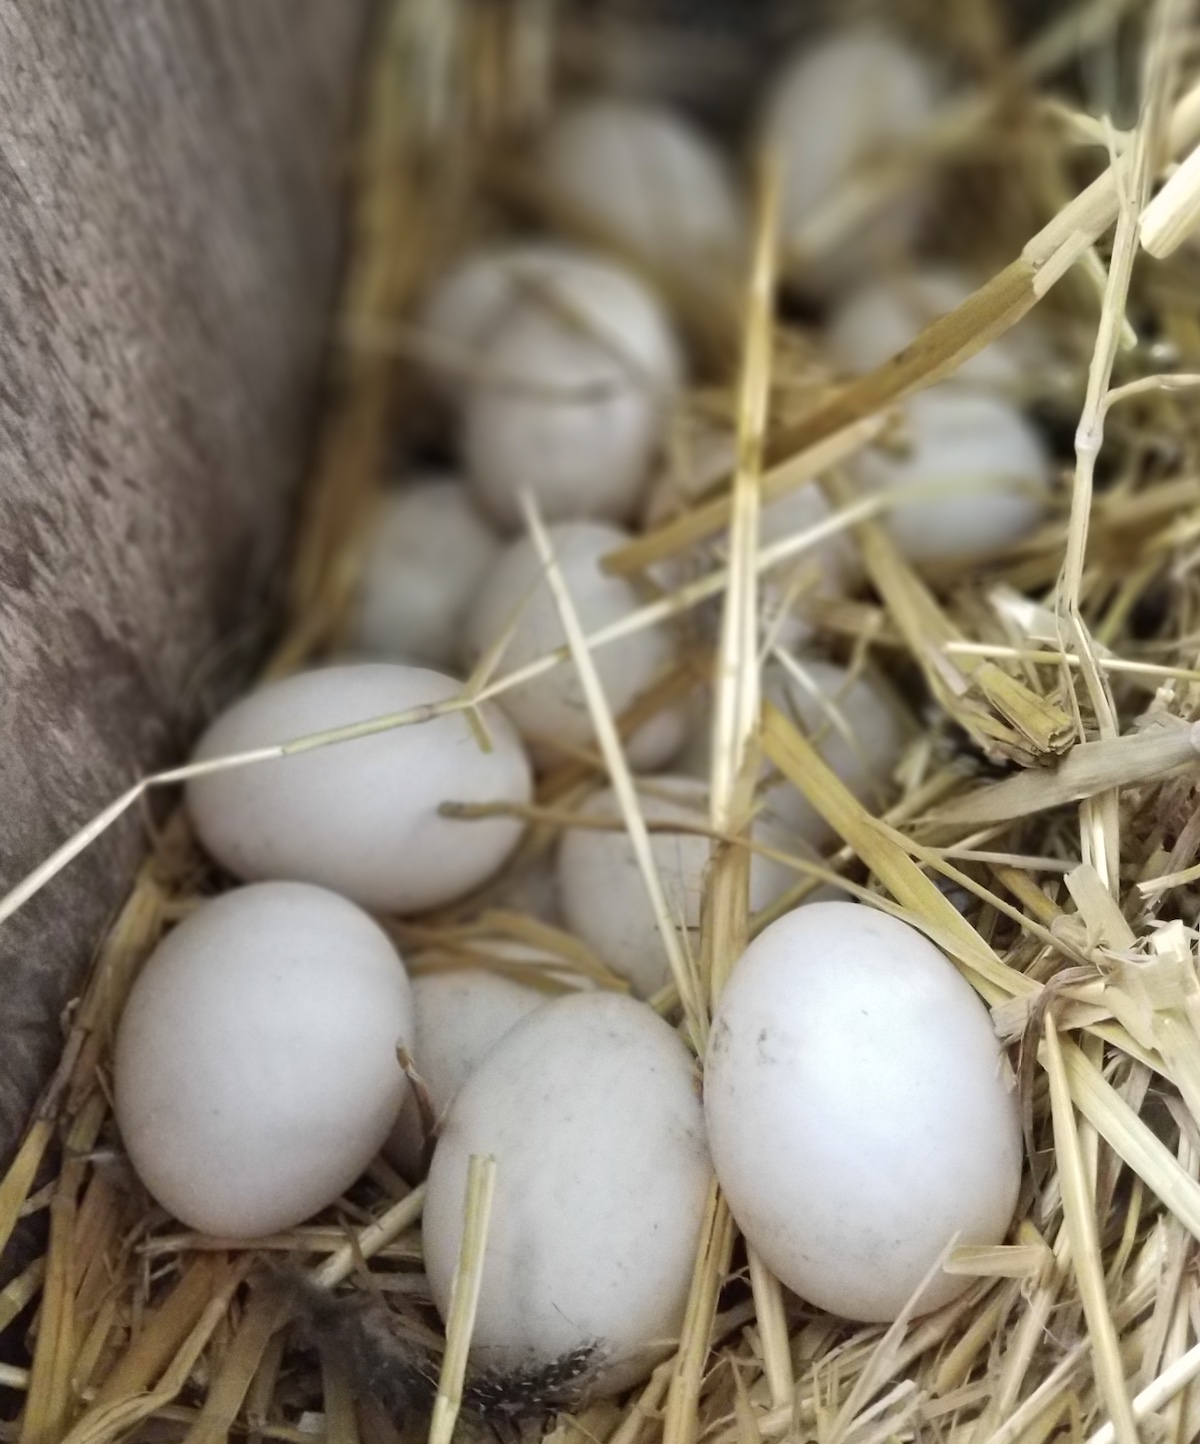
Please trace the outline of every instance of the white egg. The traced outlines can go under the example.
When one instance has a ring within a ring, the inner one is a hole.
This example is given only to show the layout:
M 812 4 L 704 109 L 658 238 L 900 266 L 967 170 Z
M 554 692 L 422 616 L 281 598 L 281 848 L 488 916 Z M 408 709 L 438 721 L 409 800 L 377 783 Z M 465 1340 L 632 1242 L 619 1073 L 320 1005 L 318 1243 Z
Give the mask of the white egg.
M 471 1351 L 474 1366 L 505 1372 L 550 1365 L 566 1354 L 594 1348 L 596 1392 L 615 1392 L 634 1383 L 670 1352 L 682 1324 L 711 1174 L 692 1060 L 675 1032 L 646 1005 L 614 994 L 590 993 L 550 1002 L 517 1025 L 491 1051 L 459 1092 L 437 1144 L 427 1186 L 423 1223 L 426 1268 L 434 1300 L 445 1318 L 460 1244 L 468 1164 L 472 1154 L 496 1159 L 495 1191 Z
M 643 519 L 648 530 L 680 514 L 690 500 L 704 495 L 735 468 L 736 440 L 727 430 L 700 426 L 685 435 L 673 463 L 659 474 L 649 493 Z M 852 547 L 844 536 L 834 536 L 759 575 L 760 601 L 763 618 L 772 617 L 789 596 L 829 598 L 845 594 L 857 581 L 861 570 Z M 763 547 L 786 540 L 826 521 L 832 513 L 818 484 L 812 481 L 769 502 L 760 510 L 759 541 Z M 673 590 L 703 570 L 692 553 L 660 562 L 653 579 L 665 590 Z M 776 643 L 790 649 L 810 639 L 812 627 L 794 607 L 774 633 Z M 714 538 L 713 549 L 723 557 L 728 551 L 728 534 L 724 532 Z M 703 611 L 701 621 L 711 620 L 713 636 L 719 624 L 719 608 Z
M 642 996 L 651 995 L 671 980 L 667 957 L 631 842 L 623 828 L 604 830 L 582 827 L 565 830 L 558 851 L 559 888 L 567 926 Z M 690 946 L 697 948 L 703 884 L 711 852 L 710 839 L 693 832 L 673 832 L 651 831 L 651 848 L 671 916 L 691 933 Z M 695 778 L 660 776 L 648 780 L 638 793 L 642 814 L 650 822 L 678 822 L 706 826 L 708 786 Z M 775 900 L 799 875 L 782 863 L 757 854 L 751 860 L 751 909 L 755 912 Z M 615 795 L 608 788 L 590 798 L 582 810 L 584 817 L 619 819 L 621 814 Z M 779 829 L 760 822 L 753 833 L 757 841 L 789 851 L 789 840 Z
M 744 243 L 745 224 L 731 174 L 720 152 L 683 114 L 654 103 L 605 96 L 575 104 L 554 120 L 541 151 L 541 176 L 551 195 L 634 253 L 656 265 L 701 272 L 735 264 Z
M 524 749 L 502 711 L 483 708 L 492 750 L 484 751 L 462 712 L 378 734 L 193 779 L 187 786 L 188 807 L 200 841 L 223 866 L 244 880 L 287 878 L 326 885 L 377 911 L 411 912 L 443 904 L 467 893 L 497 871 L 520 838 L 523 825 L 515 818 L 455 819 L 438 815 L 444 803 L 528 803 L 532 778 Z M 195 750 L 197 761 L 253 749 L 443 701 L 459 693 L 459 684 L 433 671 L 398 664 L 369 663 L 308 671 L 265 686 L 236 702 L 212 723 Z
M 547 1001 L 547 994 L 485 969 L 458 969 L 421 975 L 412 979 L 413 1023 L 410 1052 L 416 1069 L 427 1089 L 435 1120 L 442 1118 L 464 1083 L 488 1052 L 515 1024 Z M 425 1139 L 419 1107 L 410 1089 L 383 1152 L 406 1177 L 415 1178 L 420 1170 Z
M 865 373 L 882 364 L 910 344 L 926 325 L 960 305 L 977 289 L 963 275 L 948 268 L 926 268 L 913 273 L 890 274 L 869 280 L 839 302 L 829 321 L 825 337 L 829 354 L 838 367 L 849 373 Z M 1022 346 L 1011 332 L 970 359 L 955 374 L 955 381 L 989 386 L 1013 388 L 1020 382 L 1024 367 L 1032 360 L 1030 343 Z
M 427 372 L 451 400 L 460 402 L 478 368 L 480 349 L 493 339 L 499 324 L 529 296 L 536 298 L 552 277 L 558 286 L 569 285 L 578 261 L 575 253 L 553 244 L 528 243 L 485 248 L 450 266 L 425 299 L 418 316 L 418 326 L 429 352 Z
M 419 479 L 385 495 L 370 522 L 357 603 L 349 640 L 351 647 L 365 654 L 407 661 L 421 661 L 452 669 L 460 662 L 466 610 L 500 548 L 500 542 L 478 514 L 464 484 L 453 477 Z
M 114 1108 L 124 1145 L 142 1182 L 161 1205 L 182 1222 L 207 1234 L 249 1239 L 292 1227 L 334 1201 L 374 1158 L 394 1121 L 408 1087 L 397 1061 L 397 1048 L 412 1040 L 412 1009 L 408 979 L 393 944 L 369 915 L 336 894 L 302 883 L 278 882 L 245 887 L 203 904 L 160 943 L 137 978 L 119 1023 L 114 1054 Z
M 884 693 L 866 673 L 852 674 L 840 665 L 803 656 L 797 660 L 799 678 L 774 659 L 764 667 L 761 680 L 763 697 L 786 715 L 810 741 L 842 782 L 873 811 L 879 811 L 888 793 L 891 774 L 900 757 L 910 729 L 896 701 Z M 835 836 L 832 829 L 791 782 L 782 780 L 769 784 L 765 795 L 766 814 L 812 848 L 822 848 Z M 711 710 L 706 708 L 695 717 L 693 727 L 676 766 L 690 775 L 708 778 L 711 768 Z
M 1022 1143 L 1017 1101 L 1005 1078 L 1000 1050 L 986 1007 L 945 956 L 914 928 L 870 908 L 842 903 L 818 903 L 792 911 L 763 931 L 740 959 L 716 1009 L 705 1068 L 705 1110 L 714 1166 L 739 1227 L 773 1273 L 808 1302 L 851 1319 L 890 1322 L 906 1306 L 949 1244 L 998 1244 L 1008 1230 L 1020 1183 Z M 962 1292 L 971 1280 L 939 1273 L 919 1298 L 918 1313 L 940 1306 Z
M 493 896 L 496 907 L 512 912 L 520 913 L 556 927 L 561 927 L 563 921 L 553 852 L 547 848 L 516 865 L 511 872 L 498 886 Z
M 927 185 L 920 174 L 907 178 L 877 201 L 880 178 L 869 173 L 872 166 L 886 167 L 888 154 L 905 151 L 932 119 L 938 90 L 926 60 L 886 30 L 866 25 L 840 31 L 802 49 L 783 67 L 772 88 L 764 123 L 764 142 L 778 156 L 782 171 L 781 217 L 783 242 L 819 284 L 841 284 L 886 252 L 906 249 L 917 230 L 925 207 Z M 862 210 L 853 208 L 851 224 L 822 238 L 811 228 L 865 185 L 869 199 Z
M 635 278 L 607 262 L 587 260 L 549 274 L 501 316 L 490 339 L 479 351 L 480 374 L 467 393 L 462 416 L 462 446 L 468 475 L 482 506 L 499 522 L 512 528 L 521 522 L 520 494 L 528 488 L 548 521 L 586 517 L 625 520 L 637 509 L 682 373 L 681 355 L 667 316 L 652 293 Z
M 797 675 L 775 660 L 764 668 L 762 680 L 763 696 L 792 719 L 811 740 L 828 765 L 858 798 L 878 800 L 886 794 L 890 774 L 901 754 L 907 735 L 905 720 L 895 701 L 878 688 L 869 676 L 820 659 L 804 657 L 797 660 Z
M 542 564 L 530 539 L 520 539 L 504 552 L 477 596 L 468 623 L 468 643 L 473 655 L 480 655 L 516 620 L 516 627 L 500 665 L 504 673 L 561 648 L 565 638 L 556 604 L 543 575 Z M 631 539 L 621 529 L 595 522 L 575 522 L 549 527 L 551 543 L 585 630 L 592 631 L 619 621 L 639 609 L 640 597 L 632 581 L 603 572 L 601 559 Z M 552 747 L 555 740 L 575 748 L 595 746 L 591 720 L 577 671 L 569 659 L 550 672 L 502 694 L 501 703 L 525 738 L 536 746 L 535 756 L 562 756 Z M 675 647 L 670 631 L 659 624 L 594 650 L 593 657 L 609 706 L 617 717 L 631 706 L 674 663 Z M 669 713 L 648 723 L 629 741 L 629 759 L 635 766 L 648 769 L 663 765 L 683 742 L 684 724 L 678 714 Z
M 1045 512 L 1052 464 L 1041 435 L 1014 405 L 1003 398 L 944 384 L 914 397 L 905 405 L 908 439 L 899 454 L 877 447 L 861 452 L 850 464 L 850 470 L 864 492 L 879 492 L 926 483 L 939 489 L 928 498 L 902 502 L 886 513 L 886 525 L 902 551 L 913 561 L 931 561 L 986 552 L 1018 542 L 1035 529 Z

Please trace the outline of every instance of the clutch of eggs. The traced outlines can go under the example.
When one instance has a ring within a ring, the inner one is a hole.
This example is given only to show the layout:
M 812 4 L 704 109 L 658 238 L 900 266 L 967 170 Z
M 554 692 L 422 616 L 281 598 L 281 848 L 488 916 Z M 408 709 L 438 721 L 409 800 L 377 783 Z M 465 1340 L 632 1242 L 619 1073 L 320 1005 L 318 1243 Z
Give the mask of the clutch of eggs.
M 423 1223 L 429 1289 L 445 1317 L 458 1258 L 468 1159 L 490 1154 L 499 1170 L 472 1349 L 475 1366 L 517 1372 L 579 1357 L 591 1391 L 616 1392 L 643 1378 L 679 1337 L 714 1167 L 743 1235 L 784 1283 L 810 1303 L 858 1320 L 883 1321 L 951 1299 L 966 1282 L 936 1271 L 948 1244 L 1002 1240 L 1015 1204 L 1022 1160 L 1016 1107 L 986 1010 L 947 958 L 913 928 L 865 905 L 809 903 L 764 928 L 739 960 L 715 1013 L 702 1081 L 680 1034 L 637 997 L 599 991 L 556 997 L 477 967 L 408 975 L 377 915 L 418 913 L 523 882 L 506 874 L 534 794 L 533 768 L 596 749 L 592 720 L 573 665 L 559 662 L 465 715 L 456 674 L 498 648 L 498 674 L 536 665 L 565 642 L 558 610 L 524 526 L 524 493 L 534 499 L 586 632 L 621 628 L 686 566 L 719 566 L 727 536 L 634 580 L 605 570 L 606 556 L 706 492 L 733 463 L 732 432 L 692 416 L 688 358 L 650 277 L 675 269 L 718 286 L 745 267 L 747 225 L 738 182 L 704 131 L 653 101 L 598 97 L 563 110 L 535 146 L 536 179 L 555 204 L 614 245 L 618 259 L 549 239 L 490 245 L 456 261 L 426 297 L 417 323 L 451 468 L 388 492 L 366 527 L 348 645 L 382 661 L 334 663 L 268 684 L 225 709 L 200 741 L 186 802 L 200 842 L 241 887 L 199 907 L 160 944 L 134 986 L 116 1038 L 115 1111 L 131 1161 L 157 1203 L 197 1230 L 242 1239 L 290 1228 L 336 1200 L 381 1149 L 413 1181 L 426 1163 L 426 1128 L 396 1051 L 411 1055 L 436 1123 Z M 789 277 L 828 303 L 825 354 L 846 374 L 873 369 L 971 290 L 953 269 L 923 264 L 871 274 L 872 263 L 918 236 L 931 193 L 919 150 L 941 90 L 928 62 L 882 28 L 852 27 L 809 46 L 781 67 L 759 125 L 782 159 L 782 240 Z M 861 489 L 895 496 L 885 520 L 902 550 L 923 563 L 1022 539 L 1044 515 L 1051 466 L 1041 439 L 1014 402 L 1029 356 L 1006 337 L 945 383 L 906 402 L 896 432 L 848 463 Z M 524 878 L 545 916 L 564 926 L 643 998 L 670 981 L 656 918 L 611 788 L 569 799 L 577 822 Z M 803 653 L 813 627 L 802 606 L 777 629 L 761 686 L 868 808 L 881 809 L 912 727 L 903 707 L 876 678 Z M 706 869 L 710 718 L 662 708 L 626 738 L 652 848 L 672 920 L 696 947 Z M 835 837 L 802 795 L 764 766 L 750 877 L 752 911 L 777 901 L 796 875 L 782 856 L 817 857 Z M 681 633 L 661 621 L 592 650 L 612 714 L 627 715 L 688 659 Z M 853 545 L 840 536 L 763 575 L 764 611 L 849 592 L 861 579 Z M 826 521 L 830 508 L 813 482 L 763 507 L 760 539 L 766 546 Z M 216 763 L 350 725 L 364 735 L 226 770 Z M 446 803 L 497 805 L 478 819 L 446 815 Z M 686 456 L 670 443 L 690 426 Z

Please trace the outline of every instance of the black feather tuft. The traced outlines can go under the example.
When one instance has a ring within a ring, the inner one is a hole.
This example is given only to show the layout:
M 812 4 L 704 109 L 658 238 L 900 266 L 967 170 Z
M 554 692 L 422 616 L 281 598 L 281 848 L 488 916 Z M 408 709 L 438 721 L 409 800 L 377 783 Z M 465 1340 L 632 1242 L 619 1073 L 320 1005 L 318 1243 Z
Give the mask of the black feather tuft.
M 589 1345 L 570 1352 L 547 1364 L 529 1364 L 514 1370 L 487 1370 L 469 1376 L 464 1387 L 464 1405 L 488 1421 L 503 1420 L 514 1422 L 548 1418 L 560 1411 L 577 1407 L 583 1400 L 600 1359 L 597 1346 Z

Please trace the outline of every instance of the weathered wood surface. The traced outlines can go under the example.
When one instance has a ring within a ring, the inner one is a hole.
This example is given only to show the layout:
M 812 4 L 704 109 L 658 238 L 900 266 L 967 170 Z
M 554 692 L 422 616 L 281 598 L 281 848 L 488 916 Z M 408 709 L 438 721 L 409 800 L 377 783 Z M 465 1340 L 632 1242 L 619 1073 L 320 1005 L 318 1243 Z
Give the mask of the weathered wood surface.
M 337 266 L 345 148 L 367 0 L 184 0 L 148 5 L 119 0 L 0 0 L 0 888 L 6 889 L 144 768 L 180 755 L 206 706 L 253 661 L 311 432 Z M 6 1159 L 60 1047 L 59 1016 L 133 872 L 143 835 L 136 821 L 91 850 L 0 931 L 0 1164 Z

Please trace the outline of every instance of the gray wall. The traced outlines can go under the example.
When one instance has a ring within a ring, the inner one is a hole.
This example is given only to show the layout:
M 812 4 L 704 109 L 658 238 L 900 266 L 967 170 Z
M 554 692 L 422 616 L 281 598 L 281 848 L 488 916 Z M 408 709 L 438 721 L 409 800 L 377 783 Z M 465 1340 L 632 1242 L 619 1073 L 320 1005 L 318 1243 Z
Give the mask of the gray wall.
M 368 0 L 0 0 L 0 890 L 10 886 L 144 768 L 180 754 L 206 705 L 252 664 L 316 415 L 323 339 L 337 276 L 347 135 Z M 0 931 L 0 1164 L 7 1158 L 59 1048 L 58 1017 L 137 865 L 142 834 L 136 820 L 85 855 Z

